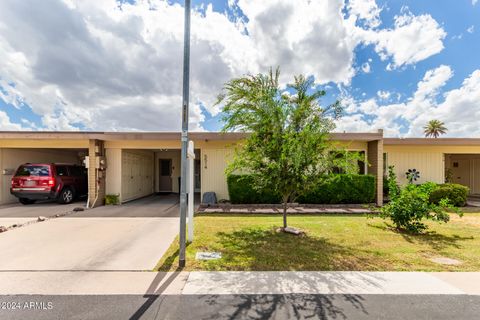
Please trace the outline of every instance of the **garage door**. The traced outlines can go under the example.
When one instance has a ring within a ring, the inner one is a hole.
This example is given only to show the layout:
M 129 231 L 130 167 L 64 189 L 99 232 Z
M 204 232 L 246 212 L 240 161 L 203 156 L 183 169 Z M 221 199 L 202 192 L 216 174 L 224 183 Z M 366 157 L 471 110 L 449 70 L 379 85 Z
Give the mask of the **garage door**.
M 123 151 L 122 156 L 122 201 L 128 201 L 149 195 L 153 193 L 154 184 L 153 175 L 154 177 L 153 153 L 147 153 L 128 151 Z

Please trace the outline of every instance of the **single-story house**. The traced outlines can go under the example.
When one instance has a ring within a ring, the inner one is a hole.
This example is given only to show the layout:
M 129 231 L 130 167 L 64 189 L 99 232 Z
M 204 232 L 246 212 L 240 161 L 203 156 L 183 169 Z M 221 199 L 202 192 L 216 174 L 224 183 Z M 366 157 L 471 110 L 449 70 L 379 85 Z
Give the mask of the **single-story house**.
M 180 172 L 180 132 L 0 132 L 0 205 L 17 201 L 9 192 L 11 178 L 16 168 L 26 162 L 36 163 L 65 162 L 81 164 L 86 158 L 88 162 L 89 197 L 90 205 L 101 205 L 106 194 L 117 194 L 122 203 L 133 200 L 158 192 L 179 192 Z M 394 165 L 401 183 L 406 183 L 405 170 L 416 168 L 420 173 L 419 182 L 431 181 L 443 184 L 447 176 L 455 182 L 468 186 L 473 194 L 480 194 L 480 139 L 468 138 L 440 138 L 436 139 L 420 138 L 384 138 L 382 130 L 371 133 L 334 133 L 331 138 L 349 150 L 361 151 L 365 156 L 365 168 L 360 172 L 375 175 L 377 188 L 376 203 L 381 205 L 383 201 L 383 179 L 387 166 Z M 195 143 L 195 191 L 201 193 L 214 191 L 219 199 L 229 199 L 226 178 L 224 171 L 236 145 L 246 137 L 244 133 L 192 132 L 188 137 Z

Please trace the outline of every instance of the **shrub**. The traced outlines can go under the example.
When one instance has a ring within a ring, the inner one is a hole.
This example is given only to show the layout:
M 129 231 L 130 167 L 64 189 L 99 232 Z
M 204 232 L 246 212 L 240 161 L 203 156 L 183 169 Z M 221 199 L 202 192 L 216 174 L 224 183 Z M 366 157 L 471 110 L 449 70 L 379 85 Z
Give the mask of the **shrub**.
M 451 204 L 458 207 L 464 206 L 466 205 L 467 197 L 469 192 L 469 188 L 465 186 L 457 184 L 452 184 L 448 183 L 448 184 L 439 185 L 436 190 L 432 191 L 429 197 L 430 202 L 437 204 L 443 199 L 448 199 Z
M 439 186 L 437 183 L 431 182 L 425 182 L 425 183 L 417 185 L 414 186 L 420 191 L 418 192 L 420 192 L 424 194 L 427 198 L 430 197 L 431 193 L 439 188 Z
M 231 203 L 236 204 L 273 204 L 280 203 L 281 199 L 280 194 L 270 190 L 258 190 L 254 188 L 254 183 L 252 175 L 227 175 L 227 185 Z
M 414 233 L 418 233 L 428 228 L 421 220 L 427 219 L 444 222 L 449 222 L 449 215 L 445 209 L 451 209 L 460 214 L 462 213 L 456 209 L 450 204 L 448 199 L 441 199 L 438 204 L 430 203 L 428 193 L 419 186 L 407 186 L 401 190 L 398 196 L 393 199 L 386 205 L 381 208 L 381 216 L 384 218 L 390 218 L 395 225 L 397 229 L 403 230 Z
M 341 174 L 334 174 L 336 175 L 331 175 L 321 180 L 318 185 L 304 195 L 300 195 L 297 202 L 311 204 L 335 204 L 370 203 L 374 202 L 375 196 L 375 177 L 371 175 Z
M 311 190 L 305 194 L 298 197 L 297 201 L 301 203 L 318 204 L 357 203 L 370 203 L 374 202 L 375 194 L 375 178 L 370 175 L 340 174 L 325 177 Z M 254 187 L 253 178 L 248 175 L 229 175 L 227 178 L 228 189 L 230 197 L 230 201 L 235 204 L 281 203 L 281 196 L 273 190 L 256 190 Z
M 389 199 L 393 199 L 397 197 L 400 191 L 400 189 L 397 183 L 396 175 L 395 173 L 394 166 L 389 166 L 388 169 L 388 175 L 386 180 L 387 184 Z
M 109 194 L 105 196 L 105 205 L 116 205 L 120 203 L 119 199 L 119 195 L 117 194 Z

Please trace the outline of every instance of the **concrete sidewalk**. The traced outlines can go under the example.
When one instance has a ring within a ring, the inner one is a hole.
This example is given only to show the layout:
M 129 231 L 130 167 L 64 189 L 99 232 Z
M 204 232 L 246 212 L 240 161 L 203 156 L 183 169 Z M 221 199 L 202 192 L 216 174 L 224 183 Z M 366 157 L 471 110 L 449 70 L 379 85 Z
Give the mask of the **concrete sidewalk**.
M 415 272 L 169 272 L 98 272 L 94 271 L 36 272 L 5 272 L 0 272 L 0 295 L 117 295 L 121 294 L 176 295 L 222 295 L 305 294 L 321 295 L 341 294 L 382 295 L 480 295 L 480 272 L 431 273 Z

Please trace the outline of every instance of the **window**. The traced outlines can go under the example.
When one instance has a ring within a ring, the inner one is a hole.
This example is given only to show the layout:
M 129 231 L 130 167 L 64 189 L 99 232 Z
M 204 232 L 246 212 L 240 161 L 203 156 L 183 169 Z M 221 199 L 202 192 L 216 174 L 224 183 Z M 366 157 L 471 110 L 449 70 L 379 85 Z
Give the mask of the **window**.
M 362 175 L 366 174 L 366 170 L 364 169 L 366 168 L 365 161 L 359 160 L 358 163 L 359 171 L 358 173 Z M 365 151 L 361 151 L 357 153 L 359 153 L 362 159 L 365 159 Z
M 358 160 L 357 164 L 358 166 L 358 174 L 362 175 L 366 174 L 366 165 L 364 160 Z M 334 167 L 332 170 L 332 173 L 335 174 L 340 174 L 345 173 L 343 169 L 338 167 Z M 365 151 L 357 151 L 353 150 L 350 152 L 355 152 L 359 154 L 361 159 L 365 159 Z M 339 159 L 343 157 L 344 156 L 343 153 L 338 153 L 335 155 L 335 159 Z
M 80 166 L 70 166 L 69 169 L 71 173 L 72 176 L 79 177 L 85 175 L 86 173 L 84 168 Z
M 57 176 L 68 176 L 68 171 L 67 166 L 56 166 L 56 170 Z
M 388 175 L 388 155 L 387 153 L 383 153 L 383 175 L 386 176 Z
M 30 176 L 43 177 L 47 177 L 50 175 L 50 171 L 49 166 L 33 165 L 25 165 L 20 167 L 17 171 L 15 176 Z
M 170 163 L 171 165 L 171 160 L 169 159 L 162 159 L 160 162 L 160 168 L 161 176 L 170 176 L 171 174 L 171 168 Z

